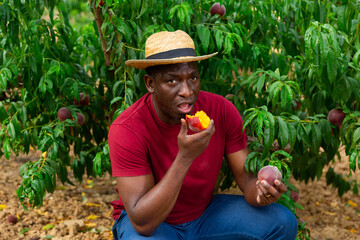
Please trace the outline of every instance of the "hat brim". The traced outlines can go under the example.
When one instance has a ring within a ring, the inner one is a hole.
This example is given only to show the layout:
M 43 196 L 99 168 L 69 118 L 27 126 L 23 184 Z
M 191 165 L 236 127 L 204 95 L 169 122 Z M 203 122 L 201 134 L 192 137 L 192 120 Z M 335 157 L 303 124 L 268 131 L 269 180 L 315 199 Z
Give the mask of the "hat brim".
M 216 52 L 211 54 L 200 56 L 195 56 L 197 57 L 191 56 L 182 57 L 167 59 L 153 59 L 133 60 L 128 60 L 124 63 L 127 65 L 138 69 L 145 69 L 145 68 L 157 65 L 163 65 L 180 63 L 187 62 L 191 62 L 204 60 L 209 58 L 217 54 L 219 52 Z

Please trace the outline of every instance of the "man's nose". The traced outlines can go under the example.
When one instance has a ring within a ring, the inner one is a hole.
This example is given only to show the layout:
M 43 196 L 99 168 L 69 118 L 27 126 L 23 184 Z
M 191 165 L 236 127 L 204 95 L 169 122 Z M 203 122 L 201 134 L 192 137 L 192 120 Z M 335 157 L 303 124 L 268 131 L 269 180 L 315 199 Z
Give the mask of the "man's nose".
M 192 89 L 190 85 L 187 81 L 183 81 L 180 87 L 179 91 L 179 95 L 185 98 L 188 98 L 192 93 Z

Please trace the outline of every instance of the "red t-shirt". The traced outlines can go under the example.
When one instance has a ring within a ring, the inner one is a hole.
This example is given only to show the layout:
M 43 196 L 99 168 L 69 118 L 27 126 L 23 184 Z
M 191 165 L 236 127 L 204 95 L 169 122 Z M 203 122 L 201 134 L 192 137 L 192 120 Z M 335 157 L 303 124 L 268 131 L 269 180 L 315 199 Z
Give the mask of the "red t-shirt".
M 161 121 L 157 115 L 152 103 L 152 94 L 146 94 L 122 113 L 111 125 L 108 138 L 113 177 L 126 176 L 139 176 L 153 173 L 155 182 L 160 181 L 176 157 L 178 150 L 177 137 L 180 131 L 181 125 L 168 125 Z M 199 95 L 194 107 L 193 113 L 202 109 L 214 122 L 216 130 L 210 141 L 209 145 L 203 153 L 195 159 L 186 176 L 174 207 L 165 221 L 171 224 L 179 224 L 191 221 L 199 217 L 204 211 L 212 199 L 215 185 L 223 160 L 224 155 L 238 151 L 246 147 L 247 143 L 247 138 L 244 132 L 241 117 L 238 111 L 232 103 L 223 97 L 209 92 L 200 91 Z M 124 207 L 119 195 L 119 200 L 111 203 L 114 207 L 113 218 L 117 219 Z M 189 129 L 189 134 L 193 133 Z

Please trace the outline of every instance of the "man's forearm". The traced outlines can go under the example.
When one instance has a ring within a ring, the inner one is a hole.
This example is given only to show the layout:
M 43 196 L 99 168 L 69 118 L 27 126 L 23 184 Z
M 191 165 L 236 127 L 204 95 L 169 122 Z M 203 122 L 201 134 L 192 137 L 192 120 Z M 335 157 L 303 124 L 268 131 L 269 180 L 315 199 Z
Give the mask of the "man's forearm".
M 254 175 L 247 183 L 244 188 L 243 191 L 245 199 L 249 204 L 255 207 L 259 207 L 260 206 L 257 200 L 258 196 L 258 191 L 256 183 L 257 181 L 257 179 Z
M 191 165 L 191 161 L 187 161 L 178 156 L 170 167 L 165 175 L 153 188 L 144 195 L 127 211 L 131 211 L 129 214 L 130 219 L 136 231 L 146 236 L 152 235 L 156 229 L 166 218 L 172 210 L 175 204 L 185 177 Z

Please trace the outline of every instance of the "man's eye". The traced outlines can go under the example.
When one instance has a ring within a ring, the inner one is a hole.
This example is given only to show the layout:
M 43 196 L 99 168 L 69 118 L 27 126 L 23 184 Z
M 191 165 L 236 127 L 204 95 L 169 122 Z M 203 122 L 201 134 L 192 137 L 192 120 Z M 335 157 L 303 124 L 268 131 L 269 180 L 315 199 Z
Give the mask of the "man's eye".
M 199 78 L 196 76 L 192 76 L 192 80 L 197 80 Z
M 167 81 L 170 83 L 175 83 L 176 80 L 175 79 L 171 79 Z

